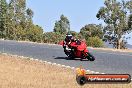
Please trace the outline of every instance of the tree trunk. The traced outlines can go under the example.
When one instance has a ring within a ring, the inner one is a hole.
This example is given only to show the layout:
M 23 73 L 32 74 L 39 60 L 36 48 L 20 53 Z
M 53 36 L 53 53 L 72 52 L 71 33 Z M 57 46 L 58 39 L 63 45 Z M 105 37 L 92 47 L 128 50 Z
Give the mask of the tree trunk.
M 121 38 L 117 40 L 117 49 L 121 49 L 121 45 L 122 39 Z

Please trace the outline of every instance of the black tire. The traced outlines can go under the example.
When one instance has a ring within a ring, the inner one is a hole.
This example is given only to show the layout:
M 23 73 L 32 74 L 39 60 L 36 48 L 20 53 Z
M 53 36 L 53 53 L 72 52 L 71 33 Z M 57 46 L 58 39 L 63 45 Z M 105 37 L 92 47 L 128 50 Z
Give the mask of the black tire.
M 67 60 L 71 60 L 75 58 L 73 56 L 69 56 Z
M 68 59 L 74 59 L 75 58 L 72 52 L 68 52 L 66 55 L 68 56 Z
M 84 85 L 85 84 L 87 80 L 86 77 L 82 76 L 78 76 L 77 75 L 76 80 L 79 85 Z
M 95 60 L 95 58 L 92 54 L 88 52 L 87 55 L 88 55 L 87 58 L 88 60 L 93 61 Z

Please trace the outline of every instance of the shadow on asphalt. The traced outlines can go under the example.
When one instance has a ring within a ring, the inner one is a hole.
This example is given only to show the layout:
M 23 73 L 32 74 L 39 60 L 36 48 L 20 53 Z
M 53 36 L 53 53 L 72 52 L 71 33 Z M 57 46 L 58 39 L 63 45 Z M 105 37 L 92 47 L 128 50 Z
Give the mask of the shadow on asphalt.
M 71 60 L 76 60 L 74 61 L 78 60 L 83 61 L 89 61 L 87 59 L 85 60 L 86 59 L 81 60 L 80 58 L 76 58 L 70 59 L 67 57 L 56 57 L 53 59 L 58 59 Z

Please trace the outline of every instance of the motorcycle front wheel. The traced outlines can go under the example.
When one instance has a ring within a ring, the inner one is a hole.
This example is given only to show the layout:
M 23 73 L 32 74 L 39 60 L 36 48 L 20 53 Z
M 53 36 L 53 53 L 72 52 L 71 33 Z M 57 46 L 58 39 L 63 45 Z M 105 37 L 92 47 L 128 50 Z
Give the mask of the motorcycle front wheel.
M 86 58 L 91 61 L 94 61 L 95 59 L 95 58 L 92 54 L 88 52 L 87 55 L 87 57 Z
M 74 59 L 75 58 L 73 53 L 71 51 L 69 52 L 64 53 L 68 56 L 68 59 Z

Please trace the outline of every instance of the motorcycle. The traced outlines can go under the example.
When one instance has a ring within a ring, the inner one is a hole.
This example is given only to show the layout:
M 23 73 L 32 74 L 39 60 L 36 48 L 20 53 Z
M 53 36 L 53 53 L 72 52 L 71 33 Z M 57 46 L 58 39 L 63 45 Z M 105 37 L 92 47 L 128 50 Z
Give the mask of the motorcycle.
M 66 55 L 67 55 L 69 59 L 77 58 L 81 58 L 81 60 L 86 59 L 90 61 L 94 61 L 95 59 L 95 57 L 88 51 L 86 43 L 82 41 L 74 41 L 76 42 L 71 42 L 68 47 L 65 48 L 64 51 Z

